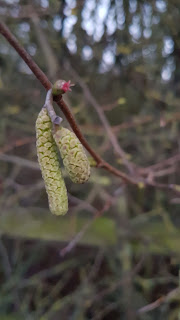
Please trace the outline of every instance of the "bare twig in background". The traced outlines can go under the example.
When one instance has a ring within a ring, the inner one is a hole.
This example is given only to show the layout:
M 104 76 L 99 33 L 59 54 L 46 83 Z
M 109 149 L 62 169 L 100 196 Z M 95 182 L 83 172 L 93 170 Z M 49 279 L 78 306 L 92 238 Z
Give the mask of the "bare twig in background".
M 7 278 L 11 275 L 12 271 L 11 265 L 9 259 L 8 252 L 4 244 L 3 243 L 2 239 L 0 239 L 0 250 L 1 262 L 3 266 L 3 268 L 5 275 Z
M 0 154 L 5 153 L 11 150 L 16 147 L 20 147 L 26 144 L 28 144 L 34 142 L 35 142 L 35 137 L 24 137 L 26 138 L 21 138 L 16 140 L 9 144 L 7 144 L 1 148 L 0 149 Z
M 6 209 L 13 206 L 13 204 L 17 203 L 17 201 L 21 198 L 26 197 L 30 197 L 30 195 L 32 195 L 38 192 L 39 190 L 44 189 L 44 183 L 41 178 L 40 181 L 38 181 L 34 184 L 25 188 L 22 186 L 19 191 L 12 195 L 8 197 L 8 200 L 5 206 Z
M 16 164 L 20 166 L 27 167 L 31 169 L 38 170 L 40 170 L 38 163 L 33 161 L 29 160 L 16 156 L 12 155 L 0 154 L 0 161 L 3 161 L 12 163 Z
M 6 39 L 11 45 L 17 51 L 20 56 L 25 62 L 29 67 L 33 73 L 34 73 L 37 78 L 47 90 L 51 89 L 51 83 L 47 78 L 43 71 L 40 69 L 27 52 L 20 44 L 17 40 L 15 36 L 14 36 L 3 22 L 0 22 L 0 32 Z
M 104 111 L 111 111 L 116 107 L 118 106 L 118 101 L 118 100 L 111 103 L 104 105 L 102 107 Z
M 167 159 L 160 161 L 160 162 L 145 168 L 141 168 L 140 171 L 143 174 L 150 174 L 148 173 L 158 169 L 161 169 L 166 166 L 174 165 L 175 163 L 180 161 L 180 154 L 177 154 Z
M 59 63 L 59 62 L 49 42 L 49 40 L 46 34 L 42 28 L 40 22 L 39 14 L 38 16 L 36 11 L 35 13 L 32 9 L 31 17 L 30 21 L 32 21 L 33 26 L 35 30 L 35 34 L 41 51 L 46 64 L 49 76 L 51 81 L 55 82 L 61 73 L 61 69 Z M 69 107 L 70 105 L 70 100 L 67 94 L 63 98 L 65 102 Z
M 72 204 L 75 204 L 77 208 L 78 207 L 80 209 L 85 208 L 90 212 L 93 214 L 95 214 L 97 210 L 95 210 L 97 209 L 90 204 L 90 203 L 80 199 L 74 196 L 69 193 L 68 194 L 68 198 Z
M 155 176 L 156 177 L 161 177 L 172 174 L 172 173 L 176 172 L 177 168 L 177 167 L 175 164 L 174 166 L 164 169 L 157 171 L 154 172 L 154 170 L 152 174 L 154 179 Z
M 153 310 L 157 308 L 164 303 L 165 303 L 180 295 L 180 288 L 178 288 L 180 287 L 176 288 L 171 291 L 165 296 L 163 296 L 159 298 L 155 301 L 141 308 L 137 311 L 137 314 L 143 314 Z
M 64 248 L 60 250 L 60 256 L 63 257 L 67 254 L 72 251 L 82 238 L 85 234 L 86 232 L 92 224 L 92 220 L 91 220 L 86 224 L 85 224 L 83 228 L 82 228 L 80 232 L 78 232 L 75 236 Z
M 4 272 L 7 279 L 8 280 L 12 274 L 12 268 L 10 260 L 8 255 L 8 251 L 5 246 L 2 239 L 0 239 L 0 249 L 1 263 L 3 267 Z M 16 288 L 12 290 L 12 292 L 14 295 L 15 300 L 14 298 L 15 309 L 18 310 L 19 310 L 20 302 L 19 294 L 17 293 Z
M 86 223 L 78 234 L 76 234 L 74 238 L 69 242 L 67 246 L 66 246 L 60 251 L 60 255 L 63 256 L 70 252 L 78 243 L 84 235 L 87 230 L 91 227 L 94 221 L 105 213 L 117 200 L 119 196 L 123 191 L 123 187 L 122 186 L 115 191 L 113 196 L 108 195 L 110 194 L 105 193 L 105 198 L 107 199 L 105 202 L 105 204 L 101 210 L 98 210 L 93 207 L 91 205 L 91 210 L 92 212 L 92 207 L 94 210 L 94 215 L 92 219 Z M 87 203 L 87 204 L 89 207 L 89 203 Z M 79 202 L 79 199 L 78 200 Z
M 119 301 L 117 302 L 113 302 L 108 304 L 104 309 L 99 312 L 97 312 L 97 314 L 91 319 L 94 320 L 100 320 L 104 318 L 102 317 L 104 317 L 109 313 L 114 310 L 119 306 Z
M 33 6 L 29 4 L 25 5 L 20 5 L 17 3 L 9 3 L 2 1 L 0 1 L 0 7 L 4 9 L 0 14 L 0 16 L 4 18 L 4 19 L 13 20 L 24 20 L 31 19 L 32 15 L 33 11 L 34 13 L 34 8 Z M 49 8 L 44 8 L 36 7 L 36 14 L 41 17 L 43 18 L 47 17 L 51 17 L 54 13 L 57 13 Z
M 54 54 L 51 48 L 43 31 L 40 26 L 39 22 L 39 18 L 37 14 L 38 13 L 32 12 L 31 19 L 34 25 L 36 33 L 36 37 L 37 36 L 41 46 L 42 46 L 43 50 L 43 54 L 45 59 L 47 63 L 48 74 L 51 80 L 54 81 L 56 80 L 56 77 L 59 66 L 57 61 L 54 58 Z
M 82 89 L 85 97 L 88 102 L 93 106 L 97 113 L 105 129 L 105 133 L 107 133 L 116 154 L 117 154 L 121 157 L 124 164 L 128 169 L 130 173 L 133 173 L 133 168 L 132 164 L 128 161 L 126 157 L 126 153 L 124 151 L 121 147 L 115 135 L 114 134 L 101 106 L 98 103 L 88 87 L 83 80 L 73 68 L 69 61 L 66 61 L 65 64 L 66 69 L 70 72 L 76 81 L 78 82 Z
M 91 304 L 92 304 L 103 299 L 105 296 L 110 294 L 116 290 L 123 285 L 127 283 L 127 281 L 128 281 L 132 280 L 135 275 L 140 271 L 144 263 L 145 259 L 147 255 L 147 253 L 145 253 L 141 258 L 137 264 L 135 265 L 134 269 L 130 271 L 125 274 L 124 275 L 120 280 L 113 284 L 109 287 L 103 290 L 94 296 L 91 302 Z
M 104 212 L 108 210 L 112 203 L 112 202 L 108 200 L 105 204 L 103 208 L 99 211 L 97 210 L 93 218 L 84 225 L 80 232 L 76 234 L 74 238 L 69 242 L 67 246 L 60 250 L 60 255 L 63 257 L 68 253 L 74 249 L 75 247 L 82 238 L 86 232 L 90 227 L 94 221 L 96 219 L 101 216 Z
M 98 252 L 95 258 L 94 263 L 88 275 L 87 280 L 88 282 L 93 280 L 96 276 L 101 266 L 104 256 L 104 248 L 101 248 Z
M 148 123 L 150 123 L 154 121 L 159 121 L 160 120 L 150 115 L 146 115 L 148 116 L 137 117 L 133 117 L 132 120 L 116 125 L 112 126 L 111 128 L 114 134 L 131 128 L 135 128 L 139 126 L 144 125 Z M 97 133 L 100 135 L 104 135 L 104 129 L 101 127 L 100 126 L 91 124 L 91 125 L 86 124 L 84 127 L 84 125 L 80 125 L 83 130 L 85 126 L 87 132 L 90 133 L 92 132 L 93 135 L 94 131 L 95 129 L 96 131 L 96 135 Z M 179 121 L 180 115 L 180 113 L 174 113 L 172 117 L 171 118 L 166 120 L 166 124 L 172 123 L 178 121 Z

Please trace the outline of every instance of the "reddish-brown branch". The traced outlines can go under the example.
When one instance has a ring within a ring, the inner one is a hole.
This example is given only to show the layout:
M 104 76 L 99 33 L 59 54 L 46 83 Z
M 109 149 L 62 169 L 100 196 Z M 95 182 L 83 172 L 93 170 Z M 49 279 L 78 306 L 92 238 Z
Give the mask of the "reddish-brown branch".
M 18 53 L 21 57 L 26 63 L 37 78 L 46 89 L 47 90 L 49 90 L 51 87 L 51 83 L 48 79 L 44 73 L 37 65 L 32 59 L 31 57 L 26 51 L 20 44 L 15 37 L 6 26 L 3 22 L 0 22 L 0 32 Z
M 112 131 L 117 134 L 122 131 L 125 130 L 133 128 L 137 128 L 139 126 L 144 125 L 153 121 L 154 123 L 155 121 L 157 122 L 160 120 L 150 115 L 147 116 L 143 116 L 138 118 L 134 118 L 131 120 L 127 122 L 122 123 L 117 125 L 112 126 Z M 89 134 L 96 132 L 96 135 L 103 135 L 104 133 L 104 128 L 98 125 L 92 125 L 85 124 L 87 125 L 81 125 L 82 130 L 83 129 L 86 128 L 86 132 Z M 174 122 L 179 121 L 180 116 L 180 112 L 178 113 L 174 113 L 174 114 L 171 118 L 166 121 L 166 125 L 167 124 Z M 144 171 L 144 168 L 141 169 Z
M 112 166 L 101 158 L 89 145 L 82 133 L 73 116 L 65 102 L 63 101 L 62 96 L 58 96 L 54 98 L 54 99 L 58 105 L 61 109 L 68 121 L 71 127 L 83 145 L 86 149 L 91 155 L 97 163 L 97 167 L 103 168 L 111 173 L 116 176 L 122 178 L 124 182 L 138 185 L 139 182 L 143 182 L 145 186 L 146 185 L 153 185 L 151 186 L 167 189 L 173 189 L 171 185 L 160 184 L 155 182 L 149 182 L 146 178 L 146 180 L 141 177 L 137 177 L 128 175 L 119 170 Z M 51 82 L 49 81 L 47 77 L 44 73 L 33 60 L 29 54 L 26 51 L 20 44 L 15 37 L 3 22 L 0 22 L 0 32 L 17 52 L 29 67 L 33 73 L 42 84 L 46 90 L 49 90 L 52 86 Z
M 157 308 L 164 303 L 169 302 L 174 299 L 178 296 L 179 296 L 180 291 L 179 287 L 177 288 L 176 288 L 171 291 L 165 296 L 163 296 L 159 298 L 155 301 L 143 307 L 141 307 L 138 311 L 137 309 L 137 314 L 143 314 L 153 310 Z
M 180 161 L 180 154 L 176 154 L 176 155 L 164 160 L 160 161 L 160 162 L 145 168 L 141 168 L 140 171 L 140 173 L 144 175 L 145 174 L 149 174 L 151 172 L 155 171 L 159 169 L 161 169 L 167 166 L 171 166 L 176 164 L 176 163 Z
M 7 146 L 7 143 L 4 147 L 0 148 L 0 154 L 5 153 L 16 147 L 19 147 L 24 145 L 35 141 L 35 137 L 26 137 L 24 138 L 23 138 L 16 140 L 9 144 Z
M 131 177 L 117 169 L 113 167 L 106 162 L 91 148 L 81 132 L 74 118 L 65 102 L 63 101 L 62 96 L 59 96 L 54 99 L 66 117 L 73 130 L 83 145 L 86 149 L 96 161 L 97 162 L 97 166 L 105 169 L 115 175 L 121 178 L 126 182 L 137 184 L 137 181 Z M 26 51 L 20 44 L 15 37 L 3 22 L 0 22 L 0 32 L 18 53 L 21 57 L 26 63 L 29 67 L 33 73 L 45 88 L 46 90 L 50 89 L 52 85 L 44 73 L 32 59 L 31 57 Z

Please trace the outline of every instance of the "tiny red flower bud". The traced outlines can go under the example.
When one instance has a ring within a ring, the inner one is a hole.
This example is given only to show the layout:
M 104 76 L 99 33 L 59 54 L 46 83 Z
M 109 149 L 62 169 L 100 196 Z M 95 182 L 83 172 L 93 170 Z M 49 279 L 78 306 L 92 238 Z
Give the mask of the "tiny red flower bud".
M 66 82 L 65 80 L 57 80 L 53 86 L 52 89 L 52 93 L 53 95 L 57 95 L 61 94 L 61 95 L 67 92 L 68 91 L 72 91 L 70 87 L 74 86 L 75 85 L 70 83 L 72 82 L 70 80 Z
M 72 91 L 70 87 L 73 85 L 70 83 L 72 81 L 68 80 L 70 81 L 66 82 L 62 85 L 62 89 L 64 92 L 71 91 Z

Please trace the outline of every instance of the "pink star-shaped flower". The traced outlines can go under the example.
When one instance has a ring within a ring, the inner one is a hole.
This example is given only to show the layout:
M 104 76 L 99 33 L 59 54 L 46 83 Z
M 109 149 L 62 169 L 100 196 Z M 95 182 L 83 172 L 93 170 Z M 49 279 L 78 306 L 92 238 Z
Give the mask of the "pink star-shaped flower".
M 66 93 L 68 91 L 72 91 L 70 87 L 75 85 L 70 83 L 72 82 L 69 80 L 68 82 L 64 82 L 61 87 L 62 90 Z

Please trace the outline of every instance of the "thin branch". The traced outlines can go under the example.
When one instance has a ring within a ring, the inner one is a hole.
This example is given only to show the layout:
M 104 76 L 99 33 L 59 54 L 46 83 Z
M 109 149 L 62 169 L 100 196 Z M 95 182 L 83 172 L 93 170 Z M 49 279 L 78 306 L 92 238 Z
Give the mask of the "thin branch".
M 135 128 L 139 126 L 144 125 L 151 122 L 156 122 L 160 120 L 150 115 L 146 116 L 138 117 L 133 117 L 132 120 L 116 125 L 112 126 L 111 128 L 114 134 L 121 132 L 122 130 L 126 130 L 130 128 Z M 86 128 L 86 130 L 88 133 L 89 134 L 94 134 L 94 131 L 97 133 L 95 134 L 104 135 L 104 129 L 101 127 L 97 125 L 92 125 L 85 124 L 87 125 L 81 125 L 82 130 L 83 129 Z M 166 125 L 174 122 L 179 121 L 180 116 L 180 112 L 176 112 L 178 113 L 174 113 L 172 117 L 167 120 L 166 121 Z
M 20 166 L 27 167 L 31 169 L 38 170 L 40 170 L 39 166 L 37 162 L 32 161 L 16 156 L 12 155 L 0 154 L 0 161 L 3 161 L 12 163 L 16 164 Z
M 60 250 L 60 255 L 63 257 L 68 253 L 71 251 L 72 251 L 82 238 L 86 232 L 92 225 L 95 220 L 99 217 L 106 211 L 108 210 L 113 203 L 113 202 L 108 200 L 100 211 L 97 210 L 95 214 L 91 220 L 86 223 L 80 231 L 75 236 L 64 248 Z
M 104 309 L 103 309 L 98 312 L 96 312 L 95 316 L 91 319 L 94 320 L 99 320 L 104 319 L 104 317 L 108 315 L 111 311 L 115 310 L 119 307 L 120 303 L 119 301 L 117 302 L 107 303 L 109 304 L 105 305 Z
M 114 134 L 108 121 L 103 110 L 95 98 L 92 94 L 90 90 L 79 75 L 73 68 L 70 64 L 69 61 L 65 61 L 65 66 L 67 70 L 71 73 L 74 78 L 78 82 L 82 89 L 85 97 L 89 103 L 93 106 L 97 113 L 103 125 L 112 145 L 116 153 L 117 154 L 121 157 L 124 164 L 128 169 L 130 173 L 133 173 L 133 167 L 132 163 L 129 162 L 126 157 L 126 154 L 119 144 L 118 140 Z
M 165 296 L 163 296 L 159 298 L 155 301 L 143 307 L 138 310 L 137 309 L 137 314 L 143 314 L 153 310 L 157 308 L 162 304 L 170 301 L 180 294 L 180 288 L 178 288 L 180 287 L 176 288 L 171 291 Z
M 97 163 L 97 167 L 103 168 L 115 175 L 121 178 L 126 182 L 133 184 L 137 184 L 136 180 L 117 169 L 112 166 L 106 162 L 91 148 L 81 132 L 73 116 L 65 102 L 63 101 L 62 96 L 58 96 L 54 98 L 54 99 L 63 112 L 76 135 L 86 149 L 91 155 Z M 44 73 L 33 60 L 29 54 L 26 51 L 20 44 L 15 37 L 3 22 L 0 22 L 0 32 L 18 53 L 21 57 L 26 63 L 34 74 L 44 87 L 47 90 L 51 89 L 52 85 Z
M 0 0 L 0 7 L 4 9 L 3 12 L 0 12 L 0 16 L 4 18 L 11 22 L 11 21 L 14 22 L 13 20 L 26 20 L 31 19 L 32 15 L 34 11 L 34 7 L 31 5 L 20 5 L 17 3 L 8 3 Z M 41 17 L 52 17 L 55 13 L 56 15 L 56 11 L 49 8 L 48 9 L 39 7 L 36 6 L 36 14 Z M 14 14 L 14 10 L 12 9 L 16 9 L 16 14 Z
M 13 148 L 20 147 L 26 144 L 28 144 L 34 142 L 35 142 L 35 137 L 26 137 L 18 139 L 7 145 L 8 144 L 4 145 L 1 149 L 0 147 L 0 154 L 5 153 L 13 149 Z
M 175 163 L 180 161 L 180 154 L 177 154 L 167 159 L 161 161 L 155 164 L 145 168 L 141 168 L 139 171 L 141 172 L 139 173 L 145 174 L 149 174 L 149 172 L 151 172 L 155 170 L 161 169 L 166 166 L 170 166 L 171 164 L 171 166 L 177 164 Z
M 47 90 L 51 89 L 51 83 L 48 79 L 44 73 L 37 65 L 26 51 L 20 44 L 17 40 L 16 38 L 7 27 L 3 22 L 0 22 L 0 32 L 17 52 L 26 63 L 37 78 L 46 89 Z
M 52 81 L 56 81 L 56 74 L 57 76 L 59 66 L 58 61 L 54 58 L 54 54 L 52 49 L 48 42 L 45 32 L 44 33 L 40 25 L 40 20 L 36 12 L 32 11 L 34 10 L 32 9 L 31 21 L 32 21 L 35 31 L 36 36 L 38 39 L 39 43 L 42 48 L 43 54 L 43 56 L 46 62 L 48 73 L 48 75 Z
M 76 209 L 77 207 L 81 209 L 84 208 L 93 214 L 97 213 L 96 212 L 96 208 L 88 202 L 87 202 L 76 197 L 69 193 L 68 194 L 68 199 L 70 203 L 70 205 L 73 204 L 71 205 L 76 205 L 75 208 Z M 74 206 L 73 207 L 74 209 Z
M 62 73 L 61 72 L 61 67 L 57 58 L 49 42 L 49 40 L 45 31 L 41 28 L 39 16 L 37 16 L 37 12 L 33 12 L 31 19 L 32 24 L 35 30 L 35 34 L 43 56 L 45 61 L 48 72 L 48 74 L 53 82 L 53 83 L 58 79 L 57 75 Z M 65 95 L 64 100 L 69 107 L 70 105 L 69 99 L 68 95 Z M 34 20 L 34 16 L 35 14 L 35 18 Z
M 148 179 L 144 179 L 140 177 L 131 176 L 119 170 L 112 166 L 99 156 L 89 145 L 82 133 L 67 105 L 62 98 L 62 95 L 54 97 L 54 99 L 67 119 L 70 125 L 74 132 L 88 152 L 89 152 L 96 162 L 98 167 L 102 168 L 116 176 L 121 178 L 124 182 L 133 184 L 138 185 L 141 181 L 145 185 L 149 185 L 160 188 L 168 190 L 176 190 L 176 188 L 173 188 L 173 185 L 169 185 L 148 181 Z M 47 90 L 51 89 L 52 85 L 44 73 L 33 60 L 29 54 L 26 51 L 20 44 L 15 37 L 3 22 L 0 22 L 0 32 L 18 53 L 44 87 Z M 26 162 L 27 165 L 27 159 Z
M 4 273 L 7 279 L 9 279 L 10 275 L 12 274 L 12 270 L 8 254 L 8 252 L 1 238 L 0 240 L 0 248 L 1 264 L 2 264 Z
M 176 172 L 177 168 L 176 166 L 170 166 L 172 167 L 168 167 L 168 168 L 157 171 L 154 172 L 154 170 L 152 174 L 154 179 L 154 177 L 161 177 L 169 175 Z
M 94 296 L 91 301 L 91 305 L 95 302 L 99 301 L 105 298 L 105 296 L 106 296 L 113 293 L 115 291 L 120 287 L 127 283 L 127 282 L 132 280 L 135 276 L 141 269 L 143 265 L 145 260 L 147 257 L 147 252 L 145 252 L 142 256 L 138 263 L 135 266 L 132 270 L 126 273 L 122 276 L 120 280 L 115 283 L 113 283 L 110 287 L 106 288 L 98 293 L 99 294 L 94 295 Z

